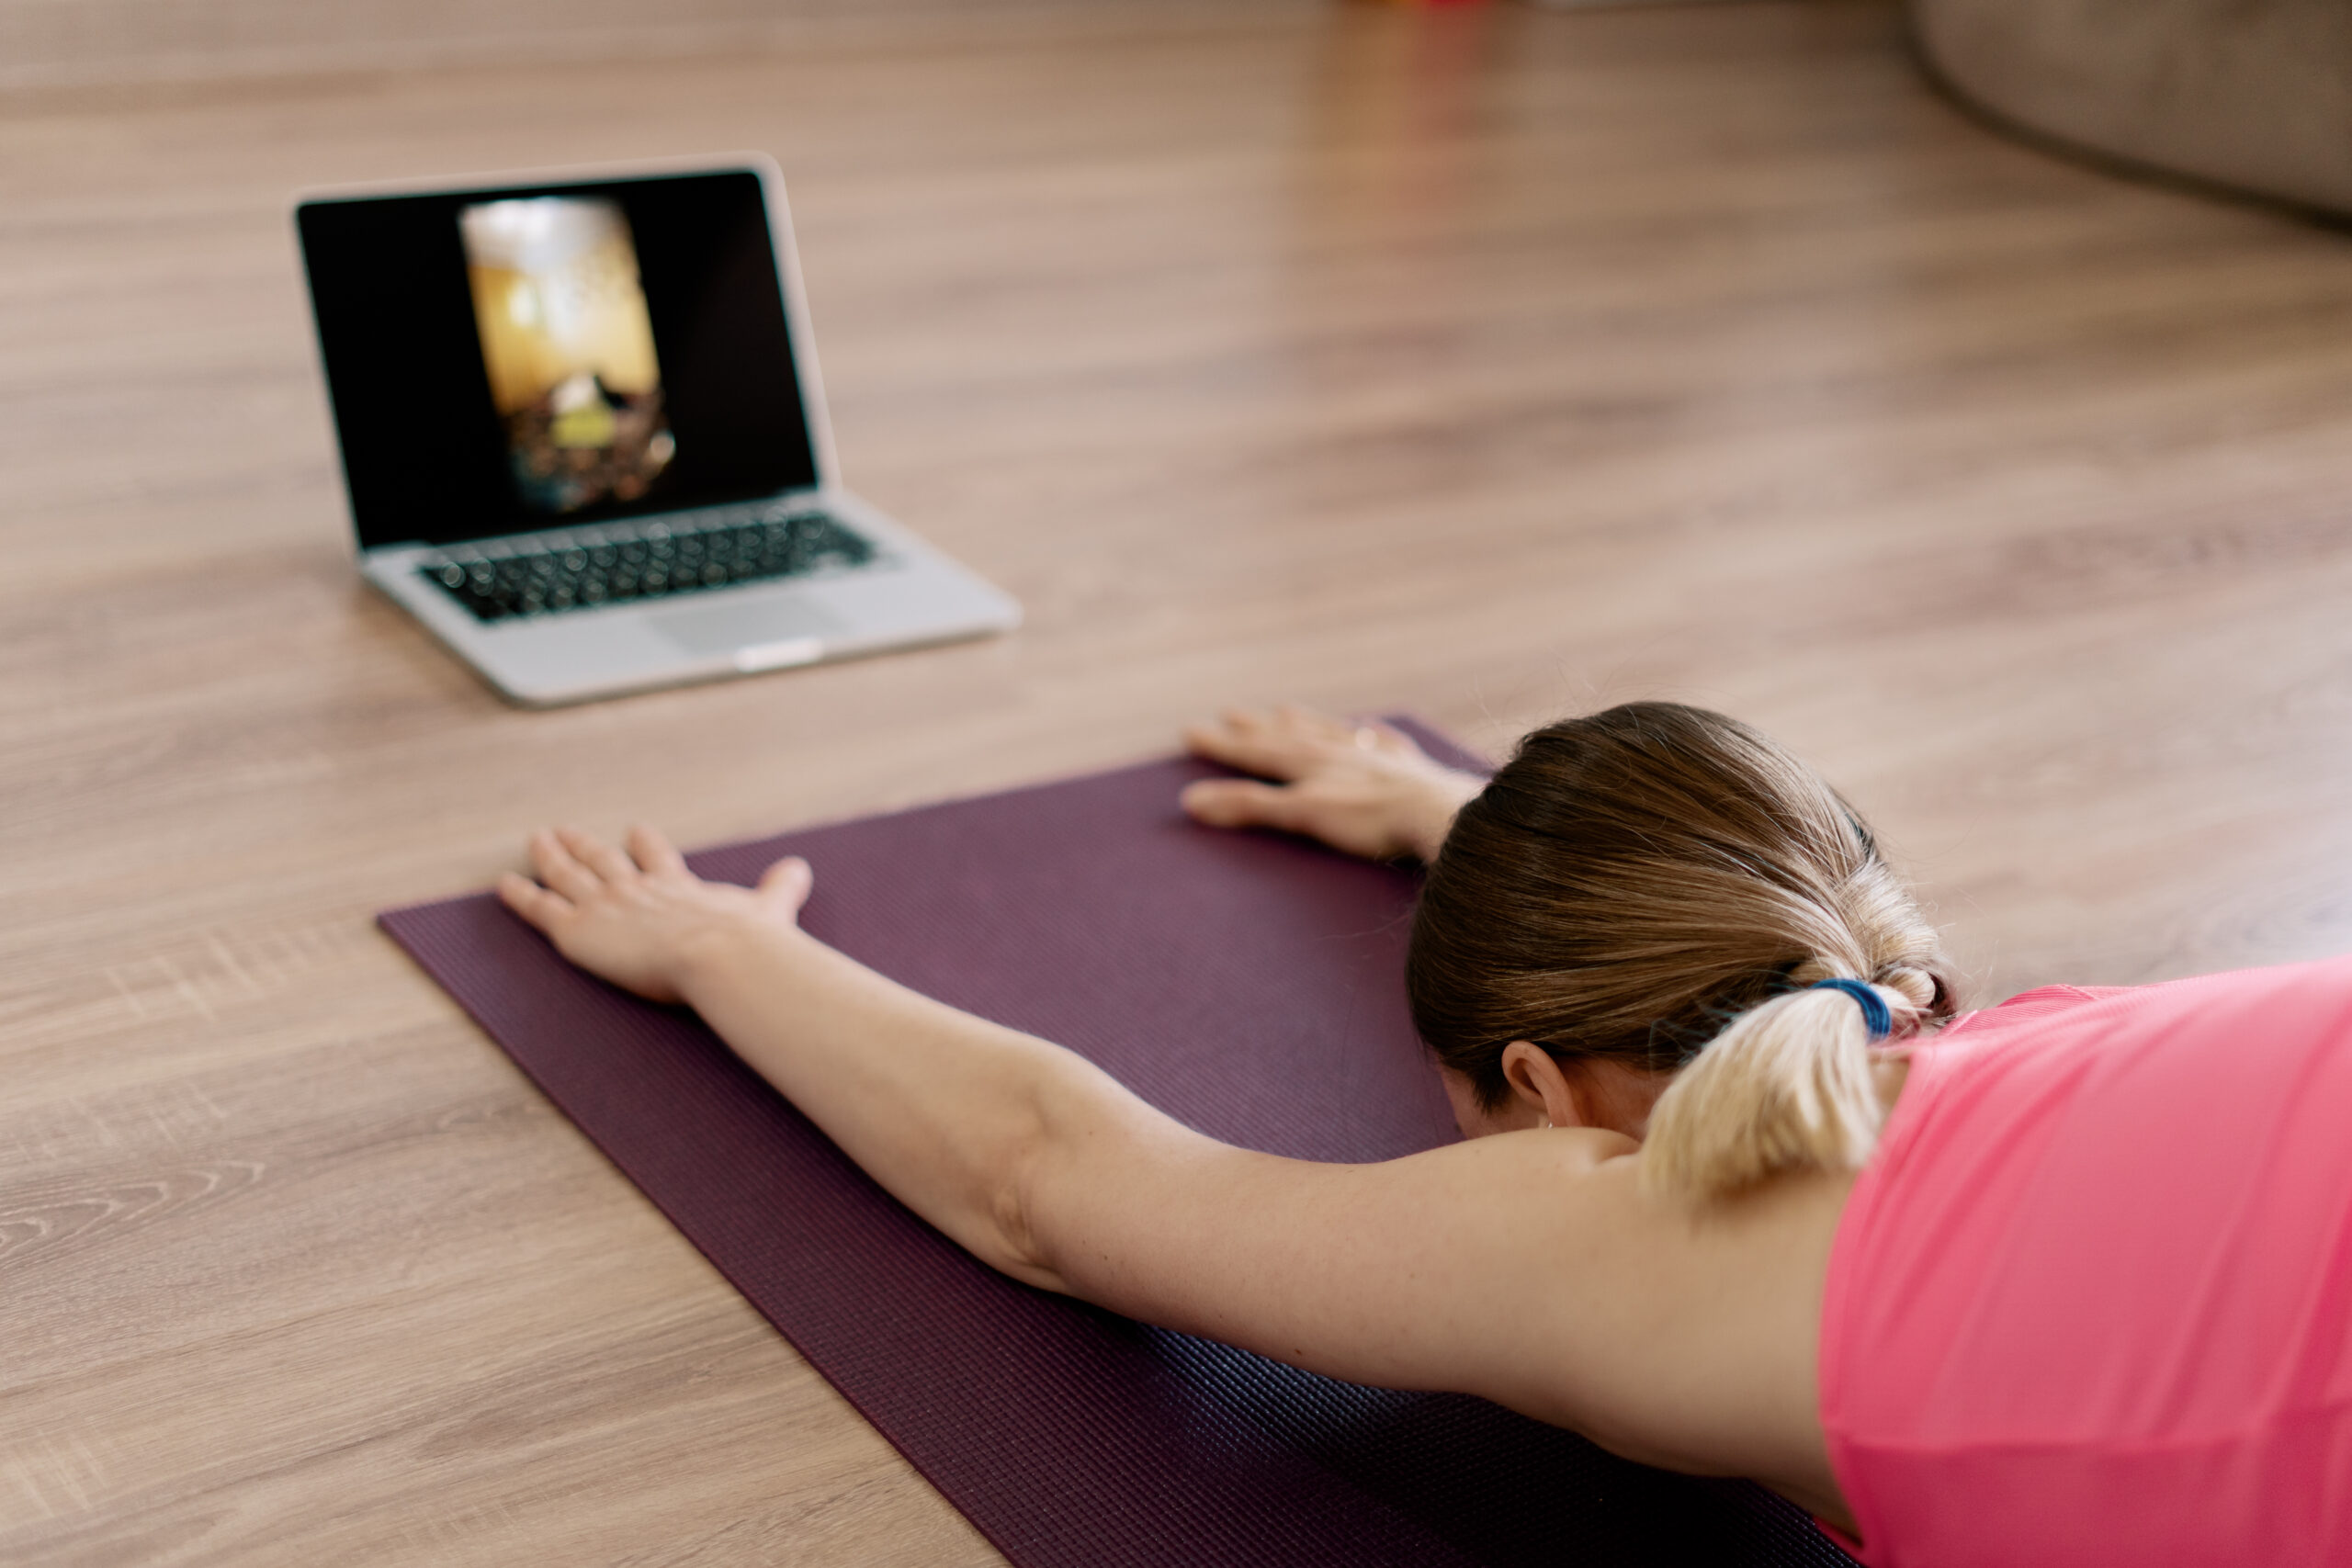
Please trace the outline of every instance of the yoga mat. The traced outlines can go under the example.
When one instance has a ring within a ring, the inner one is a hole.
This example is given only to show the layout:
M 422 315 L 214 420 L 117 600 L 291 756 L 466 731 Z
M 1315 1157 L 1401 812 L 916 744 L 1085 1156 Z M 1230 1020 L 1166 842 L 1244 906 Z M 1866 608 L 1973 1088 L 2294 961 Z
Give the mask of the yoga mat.
M 1549 1564 L 1834 1565 L 1849 1562 L 1793 1507 L 1752 1484 L 1679 1477 L 1616 1460 L 1577 1438 L 1475 1399 L 1351 1386 L 1021 1286 L 981 1266 L 881 1190 L 688 1013 L 646 1004 L 576 970 L 486 894 L 385 912 L 379 922 L 826 1378 L 1019 1568 L 1344 1568 Z M 1363 1161 L 1406 1155 L 1454 1138 L 1443 1096 L 1408 1020 L 1400 967 L 1416 878 L 1280 835 L 1203 829 L 1181 816 L 1178 790 L 1216 769 L 1171 759 L 1030 789 L 815 829 L 689 856 L 699 874 L 747 883 L 779 855 L 804 854 L 818 874 L 804 924 L 826 942 L 925 993 L 1079 1050 L 1170 1113 L 1217 1138 L 1306 1159 Z M 1443 739 L 1413 726 L 1432 750 L 1467 763 Z

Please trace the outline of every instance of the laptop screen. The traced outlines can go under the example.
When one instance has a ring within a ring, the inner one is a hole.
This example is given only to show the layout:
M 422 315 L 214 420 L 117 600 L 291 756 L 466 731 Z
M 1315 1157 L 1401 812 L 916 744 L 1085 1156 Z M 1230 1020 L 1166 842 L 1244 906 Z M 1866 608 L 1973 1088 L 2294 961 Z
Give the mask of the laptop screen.
M 296 214 L 354 517 L 362 548 L 409 542 L 451 543 L 760 497 L 815 484 L 816 465 L 759 175 L 748 169 L 463 192 L 326 198 L 303 202 Z

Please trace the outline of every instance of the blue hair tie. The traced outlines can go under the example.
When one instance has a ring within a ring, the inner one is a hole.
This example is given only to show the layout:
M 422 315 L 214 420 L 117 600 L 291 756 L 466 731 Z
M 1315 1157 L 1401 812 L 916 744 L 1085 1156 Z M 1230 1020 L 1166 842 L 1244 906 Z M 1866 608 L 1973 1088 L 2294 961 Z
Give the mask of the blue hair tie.
M 1860 981 L 1843 977 L 1826 979 L 1816 982 L 1809 988 L 1827 988 L 1844 992 L 1860 1004 L 1870 1037 L 1873 1042 L 1887 1038 L 1893 1032 L 1893 1016 L 1890 1009 L 1873 987 Z

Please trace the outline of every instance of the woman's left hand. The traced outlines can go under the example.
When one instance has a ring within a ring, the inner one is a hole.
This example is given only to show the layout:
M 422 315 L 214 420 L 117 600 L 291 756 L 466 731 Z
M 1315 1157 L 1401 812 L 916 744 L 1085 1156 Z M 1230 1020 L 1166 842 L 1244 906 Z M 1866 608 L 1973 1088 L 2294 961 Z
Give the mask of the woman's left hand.
M 566 959 L 651 1001 L 682 1002 L 685 976 L 696 958 L 747 927 L 793 927 L 813 881 L 807 862 L 789 857 L 768 867 L 755 889 L 704 881 L 690 872 L 677 850 L 659 831 L 640 825 L 626 835 L 627 852 L 580 829 L 560 828 L 535 832 L 527 846 L 537 882 L 510 872 L 498 882 L 499 896 L 511 909 L 547 936 Z
M 1430 757 L 1405 733 L 1377 720 L 1355 722 L 1289 705 L 1273 710 L 1229 709 L 1218 722 L 1194 725 L 1184 735 L 1193 752 L 1260 777 L 1199 780 L 1183 791 L 1182 806 L 1196 820 L 1219 828 L 1272 828 L 1313 837 L 1346 853 L 1380 860 L 1408 854 L 1433 861 L 1462 806 L 1484 788 L 1484 778 L 1446 767 Z

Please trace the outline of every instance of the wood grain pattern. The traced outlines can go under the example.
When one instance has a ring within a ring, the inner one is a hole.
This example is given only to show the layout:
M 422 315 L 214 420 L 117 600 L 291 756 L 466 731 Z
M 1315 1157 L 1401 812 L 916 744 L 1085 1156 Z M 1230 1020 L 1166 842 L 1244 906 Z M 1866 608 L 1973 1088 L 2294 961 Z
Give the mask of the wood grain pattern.
M 1125 32 L 1184 25 L 1186 13 L 1233 16 L 1238 0 L 668 0 L 659 7 L 626 0 L 409 0 L 394 5 L 312 5 L 300 0 L 0 0 L 0 91 L 229 82 L 334 72 L 702 57 L 729 51 L 905 43 L 932 48 L 1023 30 L 1065 39 L 1103 29 Z
M 1917 82 L 1886 4 L 1827 2 L 1577 13 L 1276 6 L 1171 26 L 1035 25 L 670 61 L 344 76 L 0 99 L 0 1550 L 14 1563 L 980 1563 L 997 1560 L 368 924 L 373 908 L 481 884 L 536 821 L 653 819 L 706 842 L 1139 758 L 1217 703 L 1293 696 L 1348 710 L 1407 706 L 1490 747 L 1559 710 L 1660 694 L 1725 706 L 1784 736 L 1856 798 L 1922 877 L 1984 1001 L 2047 979 L 2120 982 L 2339 951 L 2352 935 L 2352 238 L 2099 175 L 1986 137 Z M 790 178 L 846 470 L 857 486 L 1024 599 L 1033 619 L 1016 637 L 537 715 L 506 709 L 352 576 L 284 202 L 310 183 L 741 147 L 772 148 Z

